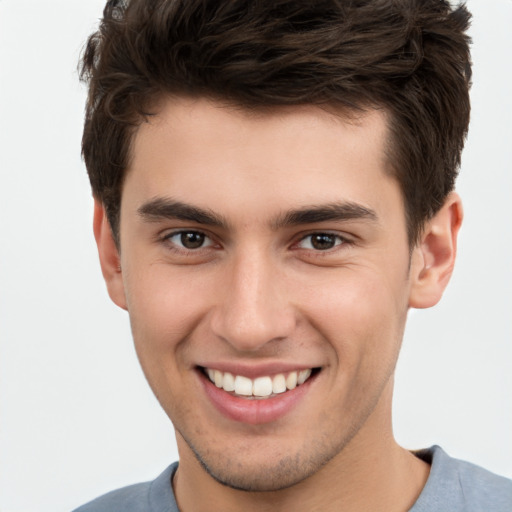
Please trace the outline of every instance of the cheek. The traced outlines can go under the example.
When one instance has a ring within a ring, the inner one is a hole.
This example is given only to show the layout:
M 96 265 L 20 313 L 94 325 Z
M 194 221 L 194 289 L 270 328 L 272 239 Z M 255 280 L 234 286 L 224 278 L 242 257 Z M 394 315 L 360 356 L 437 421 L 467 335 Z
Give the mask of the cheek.
M 125 277 L 125 286 L 132 333 L 138 358 L 147 380 L 155 395 L 168 415 L 178 419 L 180 414 L 191 414 L 190 407 L 184 387 L 185 378 L 190 368 L 188 354 L 190 336 L 198 326 L 208 306 L 200 299 L 205 296 L 204 291 L 200 294 L 193 280 L 179 272 L 170 272 L 170 266 L 155 264 L 137 268 L 133 273 L 127 264 Z
M 208 308 L 207 298 L 212 295 L 208 288 L 208 281 L 195 278 L 186 272 L 174 271 L 168 265 L 155 263 L 151 265 L 146 265 L 142 271 L 130 272 L 129 267 L 125 279 L 125 285 L 128 309 L 134 338 L 138 351 L 143 351 L 151 349 L 151 353 L 156 357 L 175 348 L 193 331 Z
M 314 288 L 309 288 L 304 296 L 306 301 L 303 310 L 311 323 L 333 347 L 339 365 L 352 367 L 356 371 L 362 365 L 367 369 L 377 371 L 381 367 L 388 367 L 396 358 L 401 341 L 407 308 L 405 283 L 398 285 L 396 279 L 390 279 L 388 275 L 370 268 L 357 268 L 321 282 Z

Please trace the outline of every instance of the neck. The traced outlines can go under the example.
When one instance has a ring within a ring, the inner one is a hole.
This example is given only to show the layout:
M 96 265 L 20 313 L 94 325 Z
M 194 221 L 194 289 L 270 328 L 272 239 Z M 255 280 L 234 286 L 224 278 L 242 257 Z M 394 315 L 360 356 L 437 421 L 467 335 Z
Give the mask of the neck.
M 428 465 L 397 444 L 392 435 L 390 412 L 391 392 L 377 407 L 357 435 L 330 461 L 312 476 L 288 488 L 271 492 L 246 492 L 227 487 L 219 483 L 206 473 L 182 438 L 178 434 L 178 445 L 180 449 L 180 465 L 173 483 L 176 497 L 181 512 L 204 510 L 235 512 L 242 510 L 249 512 L 281 511 L 308 512 L 312 510 L 355 512 L 371 510 L 385 510 L 391 512 L 404 512 L 411 508 L 425 485 L 430 469 Z

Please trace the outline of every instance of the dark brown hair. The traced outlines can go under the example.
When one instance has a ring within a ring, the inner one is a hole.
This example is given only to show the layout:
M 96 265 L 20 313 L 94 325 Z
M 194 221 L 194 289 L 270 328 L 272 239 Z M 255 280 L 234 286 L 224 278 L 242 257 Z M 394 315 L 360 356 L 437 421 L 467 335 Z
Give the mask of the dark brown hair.
M 229 102 L 248 109 L 307 104 L 327 105 L 348 112 L 382 107 L 387 113 L 390 132 L 388 155 L 391 171 L 399 183 L 405 200 L 409 240 L 415 242 L 425 221 L 436 213 L 453 187 L 469 122 L 469 88 L 471 76 L 468 29 L 470 15 L 464 5 L 453 8 L 444 0 L 108 0 L 98 32 L 89 38 L 81 63 L 81 77 L 89 86 L 82 150 L 94 196 L 104 203 L 114 235 L 117 240 L 123 175 L 129 165 L 131 140 L 138 126 L 150 113 L 150 106 L 166 95 L 204 96 Z

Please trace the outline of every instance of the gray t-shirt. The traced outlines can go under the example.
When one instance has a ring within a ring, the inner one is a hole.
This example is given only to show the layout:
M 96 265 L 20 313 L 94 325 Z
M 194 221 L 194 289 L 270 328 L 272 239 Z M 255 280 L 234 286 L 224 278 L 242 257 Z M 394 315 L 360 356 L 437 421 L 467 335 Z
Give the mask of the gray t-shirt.
M 438 445 L 428 449 L 415 452 L 417 456 L 431 464 L 431 471 L 425 487 L 410 512 L 512 512 L 512 481 L 496 475 L 470 463 L 451 458 Z M 175 463 L 170 466 L 154 481 L 137 484 L 109 493 L 75 510 L 74 512 L 179 512 L 171 485 L 171 479 L 179 464 Z

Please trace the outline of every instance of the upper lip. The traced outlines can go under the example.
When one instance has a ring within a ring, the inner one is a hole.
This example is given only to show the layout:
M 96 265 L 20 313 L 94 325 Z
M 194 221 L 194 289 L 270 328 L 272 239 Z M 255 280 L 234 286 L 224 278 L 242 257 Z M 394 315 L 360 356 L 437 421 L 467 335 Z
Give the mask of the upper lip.
M 250 363 L 240 362 L 210 362 L 198 365 L 203 368 L 209 369 L 218 370 L 224 373 L 228 372 L 234 375 L 238 375 L 247 377 L 253 379 L 264 376 L 271 376 L 279 374 L 285 374 L 290 372 L 303 370 L 311 368 L 318 368 L 320 365 L 288 362 L 276 362 L 258 363 L 254 362 Z

